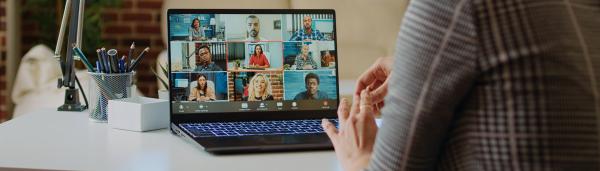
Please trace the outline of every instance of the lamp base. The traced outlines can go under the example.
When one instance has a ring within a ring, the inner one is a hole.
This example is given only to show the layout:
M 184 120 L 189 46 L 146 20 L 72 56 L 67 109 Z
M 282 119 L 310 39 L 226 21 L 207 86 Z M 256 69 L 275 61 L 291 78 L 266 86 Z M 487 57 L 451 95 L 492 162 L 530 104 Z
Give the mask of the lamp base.
M 65 98 L 64 103 L 62 106 L 58 107 L 58 111 L 83 111 L 87 108 L 81 104 L 79 100 L 79 90 L 75 88 L 70 88 L 65 91 Z

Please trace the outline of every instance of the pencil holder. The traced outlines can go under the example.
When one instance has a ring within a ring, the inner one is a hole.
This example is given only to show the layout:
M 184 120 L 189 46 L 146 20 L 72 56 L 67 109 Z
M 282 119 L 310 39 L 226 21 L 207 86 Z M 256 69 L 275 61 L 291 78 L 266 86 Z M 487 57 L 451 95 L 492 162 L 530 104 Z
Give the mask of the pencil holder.
M 107 122 L 108 115 L 107 117 L 108 110 L 107 106 L 109 100 L 127 98 L 131 97 L 132 92 L 131 91 L 133 76 L 134 72 L 126 73 L 107 74 L 105 73 L 93 73 L 89 72 L 90 76 L 90 80 L 89 87 L 90 101 L 89 116 L 90 120 L 98 122 Z

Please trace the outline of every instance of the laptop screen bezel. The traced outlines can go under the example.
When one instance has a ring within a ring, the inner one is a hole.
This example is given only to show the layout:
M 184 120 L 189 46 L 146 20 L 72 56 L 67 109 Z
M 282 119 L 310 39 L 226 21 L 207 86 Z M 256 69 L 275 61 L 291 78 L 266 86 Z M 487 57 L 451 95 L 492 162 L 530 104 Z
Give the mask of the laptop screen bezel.
M 262 111 L 258 112 L 254 111 L 236 112 L 220 113 L 216 112 L 192 114 L 174 114 L 172 109 L 173 105 L 171 97 L 172 89 L 169 90 L 169 105 L 170 121 L 175 124 L 187 122 L 204 122 L 227 121 L 282 120 L 293 119 L 309 119 L 332 118 L 337 118 L 337 108 L 333 109 L 309 110 L 293 110 L 271 111 Z M 171 34 L 169 16 L 172 14 L 328 14 L 333 15 L 334 25 L 333 24 L 334 44 L 335 50 L 339 53 L 337 45 L 337 31 L 335 10 L 331 9 L 167 9 L 167 35 L 168 43 L 171 43 L 171 36 L 168 35 Z M 340 101 L 339 86 L 339 64 L 338 57 L 335 58 L 336 66 L 336 92 L 337 90 L 336 106 L 338 106 Z M 171 59 L 171 49 L 169 44 L 168 46 L 168 73 L 171 74 L 171 67 L 170 63 Z

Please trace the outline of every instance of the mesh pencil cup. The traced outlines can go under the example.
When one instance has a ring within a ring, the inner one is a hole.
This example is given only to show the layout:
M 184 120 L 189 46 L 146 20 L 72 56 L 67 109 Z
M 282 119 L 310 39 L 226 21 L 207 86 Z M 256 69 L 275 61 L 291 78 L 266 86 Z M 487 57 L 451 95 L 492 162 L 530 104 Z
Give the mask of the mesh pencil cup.
M 96 73 L 88 72 L 90 75 L 89 91 L 90 97 L 90 101 L 89 116 L 90 120 L 98 122 L 107 122 L 108 100 L 127 98 L 131 97 L 131 91 L 133 76 L 134 72 L 126 73 L 118 73 L 112 74 L 100 73 Z

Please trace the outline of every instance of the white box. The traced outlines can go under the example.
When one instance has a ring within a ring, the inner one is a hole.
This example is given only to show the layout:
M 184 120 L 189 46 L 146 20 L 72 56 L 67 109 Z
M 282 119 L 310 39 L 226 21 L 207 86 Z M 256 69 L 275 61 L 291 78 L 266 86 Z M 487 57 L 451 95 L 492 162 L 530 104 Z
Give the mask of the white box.
M 129 98 L 119 99 L 113 100 L 109 100 L 108 105 L 108 125 L 112 128 L 136 131 L 147 131 L 165 128 L 169 127 L 169 108 L 168 100 L 140 97 L 133 97 Z

